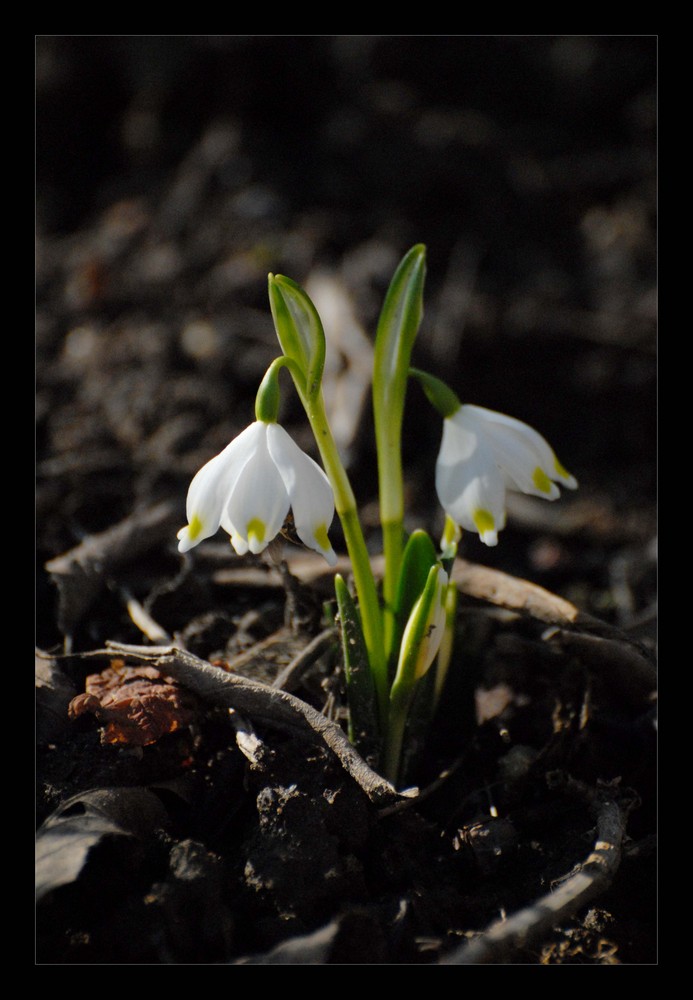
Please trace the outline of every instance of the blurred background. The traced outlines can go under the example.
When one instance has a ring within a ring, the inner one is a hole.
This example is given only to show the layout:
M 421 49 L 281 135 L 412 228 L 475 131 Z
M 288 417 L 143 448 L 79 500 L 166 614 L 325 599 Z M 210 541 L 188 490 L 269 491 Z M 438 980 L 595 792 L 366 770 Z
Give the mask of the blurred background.
M 532 424 L 549 439 L 582 488 L 553 504 L 513 497 L 507 528 L 493 551 L 466 535 L 460 555 L 529 578 L 573 600 L 579 607 L 650 641 L 654 635 L 655 562 L 656 192 L 657 45 L 655 36 L 82 36 L 36 37 L 37 233 L 37 484 L 40 645 L 59 642 L 55 594 L 43 571 L 45 562 L 157 501 L 168 500 L 183 513 L 187 486 L 194 471 L 251 421 L 258 382 L 278 350 L 267 298 L 267 272 L 288 274 L 307 288 L 323 317 L 331 351 L 326 395 L 374 549 L 378 548 L 375 468 L 367 387 L 371 347 L 380 306 L 397 262 L 414 242 L 429 248 L 424 317 L 414 362 L 447 380 L 463 400 L 506 412 Z M 404 443 L 410 526 L 442 527 L 432 484 L 441 423 L 412 384 Z M 281 420 L 308 450 L 311 440 L 287 379 Z M 104 615 L 83 638 L 83 645 L 117 637 L 115 624 Z M 161 549 L 160 577 L 176 573 L 175 531 Z

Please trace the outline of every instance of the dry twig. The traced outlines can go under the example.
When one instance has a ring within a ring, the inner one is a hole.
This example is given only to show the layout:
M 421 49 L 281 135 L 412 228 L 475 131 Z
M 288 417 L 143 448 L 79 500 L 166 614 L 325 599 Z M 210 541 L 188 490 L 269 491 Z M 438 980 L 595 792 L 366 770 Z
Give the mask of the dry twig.
M 107 653 L 117 653 L 149 663 L 166 675 L 174 678 L 205 700 L 232 708 L 254 719 L 259 719 L 279 725 L 309 729 L 323 741 L 336 756 L 344 768 L 360 786 L 371 800 L 378 805 L 388 805 L 406 795 L 416 794 L 415 789 L 402 794 L 368 766 L 355 749 L 339 726 L 328 720 L 308 704 L 287 692 L 256 681 L 222 671 L 186 651 L 169 646 L 159 647 L 145 647 L 111 643 Z
M 622 843 L 628 809 L 620 806 L 612 797 L 603 796 L 597 807 L 597 838 L 592 852 L 556 889 L 506 920 L 497 922 L 477 937 L 466 943 L 442 960 L 440 964 L 502 964 L 508 962 L 514 954 L 537 942 L 561 922 L 566 920 L 609 887 L 620 864 Z
M 657 687 L 657 671 L 654 663 L 633 643 L 613 638 L 557 628 L 547 631 L 544 638 L 567 654 L 579 657 L 602 677 L 612 682 L 622 696 L 627 696 L 637 705 L 654 693 Z
M 324 630 L 311 640 L 276 677 L 272 686 L 288 692 L 295 690 L 304 674 L 309 668 L 336 640 L 336 631 L 333 627 Z

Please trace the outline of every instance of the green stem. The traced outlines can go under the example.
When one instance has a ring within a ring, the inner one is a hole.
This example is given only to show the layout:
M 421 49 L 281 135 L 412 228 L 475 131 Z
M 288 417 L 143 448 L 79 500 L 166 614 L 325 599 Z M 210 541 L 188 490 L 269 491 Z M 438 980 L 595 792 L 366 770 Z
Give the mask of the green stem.
M 403 540 L 404 536 L 403 519 L 382 522 L 383 546 L 385 569 L 383 583 L 383 618 L 386 655 L 389 663 L 393 656 L 397 655 L 394 644 L 396 630 L 395 609 L 403 551 Z
M 383 758 L 383 775 L 397 787 L 399 774 L 403 740 L 404 736 L 408 712 L 413 694 L 413 687 L 409 687 L 406 691 L 400 689 L 393 689 L 390 697 L 387 730 Z
M 462 404 L 456 394 L 440 379 L 420 369 L 412 367 L 409 370 L 409 375 L 418 379 L 429 401 L 440 414 L 444 418 L 450 417 L 459 410 Z
M 388 722 L 384 749 L 385 775 L 395 783 L 400 769 L 402 744 L 408 713 L 416 687 L 429 668 L 437 650 L 440 637 L 435 635 L 441 608 L 442 587 L 446 585 L 447 577 L 439 563 L 430 567 L 425 586 L 412 611 L 402 638 L 396 675 L 390 692 Z
M 324 331 L 315 307 L 306 294 L 296 283 L 286 277 L 269 275 L 268 284 L 271 310 L 283 354 L 292 361 L 289 367 L 316 440 L 326 473 L 332 485 L 337 513 L 341 521 L 352 567 L 364 640 L 376 692 L 382 732 L 386 729 L 388 709 L 388 678 L 381 611 L 369 557 L 358 516 L 355 498 L 343 465 L 326 416 L 321 387 L 326 348 Z M 265 409 L 271 416 L 274 403 L 273 372 L 266 393 L 267 405 Z M 424 254 L 422 247 L 417 253 L 417 259 Z M 402 378 L 406 386 L 406 368 Z M 264 398 L 259 405 L 263 413 Z
M 385 639 L 388 658 L 395 654 L 391 647 L 395 628 L 394 610 L 404 543 L 404 510 L 401 439 L 410 357 L 423 313 L 422 301 L 425 272 L 425 247 L 418 243 L 403 257 L 391 282 L 380 314 L 375 344 L 372 393 L 379 482 L 379 500 L 385 562 L 383 586 Z
M 267 370 L 256 395 L 255 410 L 256 419 L 269 423 L 277 421 L 280 401 L 279 378 L 280 371 L 285 367 L 289 368 L 298 391 L 303 399 L 305 391 L 305 379 L 299 366 L 289 357 L 283 355 L 274 359 Z
M 375 581 L 370 564 L 370 559 L 358 516 L 356 501 L 351 485 L 343 465 L 326 416 L 322 394 L 318 392 L 307 397 L 297 385 L 318 446 L 325 470 L 333 488 L 335 499 L 335 508 L 341 522 L 352 567 L 363 632 L 377 696 L 382 731 L 386 728 L 388 712 L 388 679 L 384 645 L 382 620 Z

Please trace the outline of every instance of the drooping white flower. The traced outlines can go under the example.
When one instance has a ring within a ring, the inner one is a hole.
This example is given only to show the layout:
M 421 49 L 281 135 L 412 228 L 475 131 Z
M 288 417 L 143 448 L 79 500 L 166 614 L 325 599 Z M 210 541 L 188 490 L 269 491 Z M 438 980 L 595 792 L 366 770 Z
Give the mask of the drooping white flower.
M 201 541 L 215 534 L 220 526 L 229 533 L 232 545 L 239 555 L 261 552 L 279 532 L 291 507 L 296 533 L 306 546 L 322 554 L 331 566 L 337 560 L 327 535 L 334 513 L 334 500 L 332 488 L 324 472 L 291 438 L 279 424 L 257 420 L 245 429 L 221 452 L 198 471 L 189 488 L 186 507 L 188 524 L 178 532 L 179 552 L 186 552 Z
M 554 500 L 561 494 L 556 482 L 570 489 L 578 487 L 575 478 L 567 472 L 543 437 L 526 423 L 493 411 L 473 405 L 463 405 L 444 419 L 443 436 L 436 466 L 436 488 L 441 505 L 452 520 L 463 529 L 478 533 L 482 541 L 489 546 L 497 545 L 499 531 L 506 525 L 506 489 Z

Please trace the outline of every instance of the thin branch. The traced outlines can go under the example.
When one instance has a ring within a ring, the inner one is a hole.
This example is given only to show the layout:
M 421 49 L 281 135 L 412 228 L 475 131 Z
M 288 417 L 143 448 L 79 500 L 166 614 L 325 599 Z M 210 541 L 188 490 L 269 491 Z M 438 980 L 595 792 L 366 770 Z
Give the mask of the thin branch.
M 620 864 L 622 843 L 628 810 L 610 798 L 604 797 L 598 805 L 596 842 L 591 853 L 556 889 L 506 920 L 495 923 L 479 936 L 466 943 L 442 960 L 440 964 L 503 964 L 511 961 L 513 955 L 535 943 L 609 887 Z
M 142 604 L 131 594 L 127 588 L 119 586 L 115 588 L 125 605 L 130 618 L 140 631 L 154 644 L 171 643 L 171 637 L 161 625 L 156 621 Z
M 119 653 L 151 663 L 164 674 L 174 678 L 205 700 L 232 708 L 251 717 L 280 725 L 312 730 L 332 751 L 345 769 L 377 806 L 388 805 L 406 795 L 416 794 L 416 789 L 399 794 L 394 787 L 368 766 L 355 749 L 339 726 L 328 720 L 308 704 L 293 695 L 265 684 L 222 671 L 186 651 L 169 646 L 158 647 L 134 646 L 109 642 L 108 654 Z
M 592 670 L 599 671 L 600 675 L 613 681 L 622 695 L 627 695 L 637 704 L 655 692 L 657 688 L 657 672 L 655 664 L 633 642 L 558 628 L 546 632 L 544 638 L 567 654 L 580 657 Z
M 324 630 L 312 639 L 304 649 L 292 659 L 290 663 L 277 675 L 273 682 L 272 687 L 289 692 L 295 690 L 307 669 L 335 642 L 337 633 L 333 627 Z

